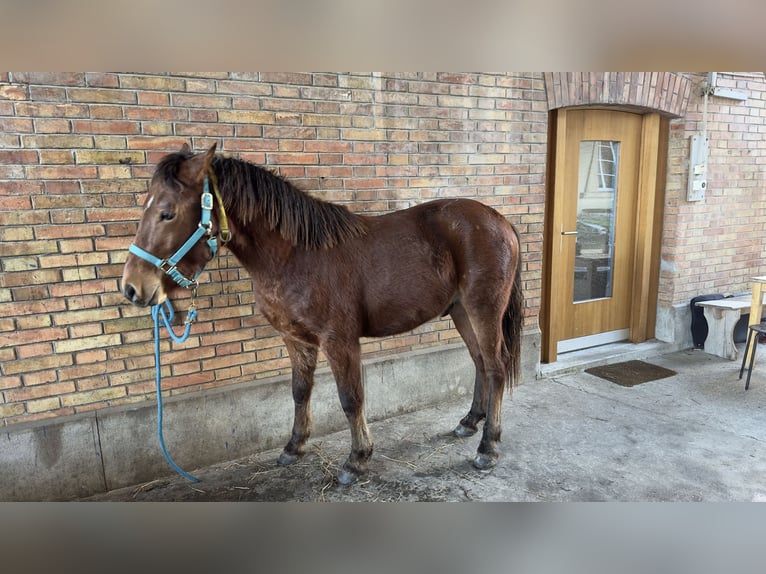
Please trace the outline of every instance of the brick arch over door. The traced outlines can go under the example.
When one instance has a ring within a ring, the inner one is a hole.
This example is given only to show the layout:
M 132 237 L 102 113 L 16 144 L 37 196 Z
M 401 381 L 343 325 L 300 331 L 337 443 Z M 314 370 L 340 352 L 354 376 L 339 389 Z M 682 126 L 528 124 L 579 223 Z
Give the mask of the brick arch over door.
M 679 117 L 684 115 L 691 94 L 692 83 L 688 78 L 673 72 L 555 72 L 545 74 L 546 92 L 549 110 L 577 106 L 591 106 L 608 105 L 636 107 L 660 113 L 667 116 Z

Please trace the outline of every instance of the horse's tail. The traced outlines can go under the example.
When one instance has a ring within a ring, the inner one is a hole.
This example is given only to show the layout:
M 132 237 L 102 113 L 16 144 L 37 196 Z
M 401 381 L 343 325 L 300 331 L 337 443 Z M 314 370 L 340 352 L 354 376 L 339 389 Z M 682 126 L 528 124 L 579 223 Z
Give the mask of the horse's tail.
M 514 226 L 513 230 L 515 234 L 518 247 L 518 256 L 516 262 L 516 268 L 510 297 L 505 311 L 503 315 L 502 326 L 503 336 L 506 353 L 507 371 L 509 376 L 508 385 L 510 391 L 521 382 L 521 344 L 524 309 L 524 301 L 521 278 L 521 254 L 519 233 Z

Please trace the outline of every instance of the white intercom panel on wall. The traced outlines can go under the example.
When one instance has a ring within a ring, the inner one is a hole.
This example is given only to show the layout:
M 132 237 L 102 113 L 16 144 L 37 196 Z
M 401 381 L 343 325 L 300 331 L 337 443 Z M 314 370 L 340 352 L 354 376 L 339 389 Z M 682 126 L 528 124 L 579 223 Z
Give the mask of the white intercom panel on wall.
M 701 201 L 705 199 L 705 193 L 707 186 L 707 174 L 708 154 L 709 138 L 699 135 L 695 135 L 690 138 L 690 156 L 687 198 L 690 201 Z

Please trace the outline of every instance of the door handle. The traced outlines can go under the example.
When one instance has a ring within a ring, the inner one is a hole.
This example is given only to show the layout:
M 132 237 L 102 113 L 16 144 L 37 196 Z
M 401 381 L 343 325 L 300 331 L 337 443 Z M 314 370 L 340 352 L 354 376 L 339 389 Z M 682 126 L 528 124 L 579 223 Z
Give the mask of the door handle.
M 579 233 L 576 231 L 563 231 L 562 230 L 561 235 L 568 236 L 575 236 Z

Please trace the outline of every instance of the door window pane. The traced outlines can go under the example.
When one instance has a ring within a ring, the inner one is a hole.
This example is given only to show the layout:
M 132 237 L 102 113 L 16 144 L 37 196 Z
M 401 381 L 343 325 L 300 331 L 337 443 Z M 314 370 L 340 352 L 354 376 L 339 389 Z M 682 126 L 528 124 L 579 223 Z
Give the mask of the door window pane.
M 614 236 L 619 154 L 619 142 L 611 141 L 581 141 L 580 146 L 578 181 L 578 190 L 574 284 L 574 302 L 580 302 L 612 296 L 612 282 L 614 259 Z

